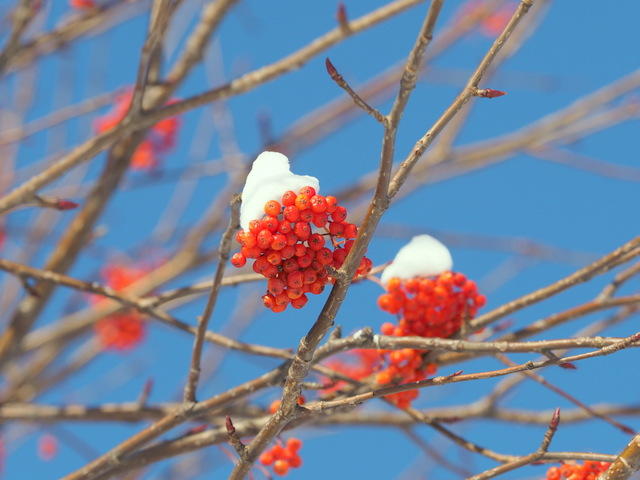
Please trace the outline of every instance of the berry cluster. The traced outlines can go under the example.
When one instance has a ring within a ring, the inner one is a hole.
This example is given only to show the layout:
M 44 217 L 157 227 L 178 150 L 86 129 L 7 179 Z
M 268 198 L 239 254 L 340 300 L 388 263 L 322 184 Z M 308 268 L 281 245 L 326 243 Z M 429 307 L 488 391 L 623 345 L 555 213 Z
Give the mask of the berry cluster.
M 279 443 L 275 445 L 270 449 L 262 453 L 259 459 L 262 465 L 268 466 L 273 464 L 273 470 L 275 474 L 283 476 L 287 474 L 290 468 L 296 468 L 300 467 L 302 463 L 298 452 L 302 445 L 302 441 L 297 438 L 289 438 L 284 447 Z
M 475 282 L 467 279 L 463 274 L 446 271 L 433 278 L 416 277 L 404 281 L 398 278 L 392 278 L 387 284 L 388 292 L 378 297 L 378 304 L 381 309 L 389 313 L 400 315 L 400 320 L 397 326 L 387 323 L 382 326 L 382 332 L 387 335 L 402 336 L 412 336 L 447 338 L 459 330 L 464 320 L 473 318 L 478 310 L 486 303 L 486 297 L 478 294 Z
M 485 0 L 471 0 L 462 6 L 455 16 L 459 19 L 470 16 L 482 16 L 486 15 L 480 22 L 478 29 L 479 33 L 486 37 L 493 38 L 499 35 L 504 30 L 515 10 L 517 5 L 515 2 L 507 2 L 497 9 L 489 10 L 490 7 Z
M 570 463 L 566 463 L 558 467 L 552 467 L 548 469 L 546 476 L 546 480 L 560 480 L 564 479 L 573 480 L 595 480 L 598 476 L 609 468 L 610 463 L 606 462 L 589 461 L 585 461 L 583 465 Z
M 69 5 L 73 8 L 78 10 L 82 10 L 94 8 L 97 6 L 95 1 L 93 0 L 69 0 Z
M 346 222 L 347 209 L 339 205 L 335 197 L 318 195 L 313 187 L 305 186 L 297 193 L 290 190 L 284 193 L 280 202 L 272 200 L 266 202 L 264 208 L 265 216 L 260 220 L 252 220 L 247 231 L 241 229 L 236 236 L 236 241 L 242 246 L 240 251 L 232 256 L 231 263 L 238 268 L 244 266 L 248 259 L 255 259 L 252 265 L 254 271 L 268 279 L 267 292 L 262 298 L 264 305 L 275 312 L 284 311 L 290 303 L 295 308 L 301 308 L 308 302 L 307 293 L 320 294 L 326 284 L 333 281 L 325 267 L 340 268 L 353 244 L 358 232 L 354 224 Z M 371 270 L 372 261 L 363 256 L 355 276 L 367 274 Z M 325 234 L 329 236 L 333 250 L 326 246 Z M 335 240 L 343 237 L 344 242 Z M 313 227 L 319 230 L 314 233 Z
M 99 320 L 94 327 L 95 333 L 103 349 L 124 350 L 132 348 L 140 343 L 145 333 L 145 325 L 142 314 L 134 310 L 112 314 Z M 106 285 L 117 291 L 122 290 L 134 283 L 146 274 L 146 270 L 127 266 L 115 264 L 106 267 L 101 273 Z M 92 298 L 94 303 L 98 303 L 105 298 L 96 296 Z
M 446 271 L 433 278 L 417 277 L 405 280 L 393 277 L 387 284 L 388 292 L 379 297 L 378 304 L 383 310 L 401 316 L 398 325 L 388 322 L 381 326 L 381 333 L 391 336 L 414 336 L 448 338 L 459 330 L 464 320 L 472 318 L 486 302 L 485 296 L 478 294 L 475 282 L 468 280 L 463 274 Z M 398 351 L 383 352 L 388 360 L 388 367 L 376 373 L 376 382 L 381 385 L 407 383 L 423 380 L 429 375 L 435 374 L 436 370 L 435 365 L 423 364 L 424 351 L 407 348 Z M 389 395 L 388 399 L 401 408 L 407 408 L 418 395 L 418 390 L 411 390 Z
M 53 460 L 56 456 L 58 451 L 58 441 L 56 437 L 51 434 L 47 433 L 40 436 L 38 440 L 38 455 L 42 461 L 49 461 Z
M 384 358 L 380 350 L 366 349 L 354 349 L 348 353 L 348 358 L 352 361 L 343 361 L 343 359 L 335 359 L 326 363 L 327 367 L 352 379 L 357 380 L 365 380 L 376 372 L 381 368 Z M 348 384 L 344 381 L 333 382 L 330 380 L 326 380 L 327 387 L 322 390 L 323 395 L 338 391 Z
M 131 158 L 131 167 L 135 170 L 151 170 L 158 166 L 159 162 L 159 156 L 169 151 L 175 146 L 177 133 L 179 128 L 180 122 L 177 117 L 171 117 L 162 120 L 155 124 L 150 130 L 148 135 L 138 146 Z M 115 127 L 125 116 L 129 108 L 133 96 L 131 90 L 118 96 L 114 106 L 110 112 L 96 120 L 94 127 L 97 133 L 103 133 Z

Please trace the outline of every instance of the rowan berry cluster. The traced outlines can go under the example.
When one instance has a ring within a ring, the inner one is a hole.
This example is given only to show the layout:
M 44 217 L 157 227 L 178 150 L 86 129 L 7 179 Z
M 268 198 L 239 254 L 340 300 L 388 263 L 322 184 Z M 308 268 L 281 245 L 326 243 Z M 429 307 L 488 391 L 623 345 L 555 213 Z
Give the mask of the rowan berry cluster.
M 302 462 L 299 455 L 299 451 L 302 445 L 302 441 L 297 438 L 289 438 L 284 447 L 279 443 L 275 445 L 270 449 L 262 453 L 259 459 L 262 465 L 268 466 L 272 465 L 273 470 L 275 474 L 283 476 L 287 474 L 290 468 L 297 468 L 301 466 Z
M 404 280 L 393 278 L 387 282 L 387 292 L 379 297 L 378 304 L 384 311 L 399 315 L 400 319 L 397 325 L 389 322 L 384 323 L 381 327 L 382 334 L 392 336 L 412 336 L 448 338 L 459 330 L 464 320 L 473 318 L 478 310 L 486 303 L 486 297 L 478 294 L 475 282 L 467 279 L 463 274 L 446 271 L 434 277 L 416 277 Z M 423 363 L 424 351 L 407 348 L 400 350 L 387 352 L 381 351 L 388 361 L 388 367 L 376 374 L 376 382 L 381 385 L 407 383 L 423 380 L 436 372 L 435 366 Z M 411 390 L 389 395 L 388 399 L 401 408 L 407 408 L 418 395 L 418 390 Z
M 598 476 L 609 468 L 610 462 L 585 461 L 583 465 L 570 463 L 566 463 L 558 467 L 555 466 L 548 469 L 546 476 L 546 480 L 560 480 L 564 479 L 571 480 L 595 480 Z
M 307 293 L 320 294 L 326 284 L 335 280 L 329 275 L 326 267 L 340 268 L 353 245 L 358 232 L 357 227 L 353 224 L 346 222 L 347 210 L 338 204 L 335 197 L 318 195 L 312 186 L 305 186 L 297 193 L 290 190 L 282 194 L 281 202 L 270 200 L 265 203 L 263 219 L 250 221 L 248 230 L 239 230 L 235 239 L 241 246 L 241 250 L 232 256 L 231 263 L 238 268 L 244 266 L 248 259 L 255 259 L 252 264 L 253 270 L 268 279 L 267 292 L 262 298 L 264 305 L 275 312 L 284 311 L 290 303 L 293 308 L 301 308 L 308 302 Z M 371 270 L 372 261 L 363 256 L 355 276 L 367 274 Z M 326 235 L 331 240 L 327 247 Z
M 69 5 L 73 8 L 79 10 L 91 9 L 96 7 L 97 5 L 95 1 L 93 0 L 69 0 Z
M 383 333 L 387 335 L 402 336 L 412 336 L 447 338 L 458 331 L 465 319 L 473 318 L 478 310 L 486 303 L 486 298 L 478 293 L 475 282 L 467 279 L 464 274 L 446 271 L 433 278 L 417 277 L 405 280 L 393 277 L 387 284 L 387 292 L 378 298 L 378 304 L 381 309 L 389 313 L 400 315 L 400 320 L 397 326 L 387 323 L 382 326 Z
M 134 152 L 131 158 L 131 168 L 135 170 L 151 170 L 159 165 L 159 157 L 169 151 L 175 146 L 177 133 L 180 125 L 180 120 L 176 117 L 170 117 L 160 121 L 150 128 L 149 134 L 143 139 Z M 125 116 L 130 106 L 133 95 L 131 91 L 127 91 L 116 98 L 115 104 L 111 111 L 96 120 L 94 128 L 97 133 L 103 133 L 115 127 Z
M 143 317 L 138 311 L 131 310 L 109 315 L 99 320 L 94 327 L 94 331 L 103 349 L 128 350 L 139 344 L 145 335 L 145 325 Z M 147 270 L 115 264 L 106 267 L 101 273 L 106 285 L 117 291 L 122 290 L 134 283 L 146 274 Z M 104 297 L 94 296 L 91 301 L 97 303 L 104 301 Z

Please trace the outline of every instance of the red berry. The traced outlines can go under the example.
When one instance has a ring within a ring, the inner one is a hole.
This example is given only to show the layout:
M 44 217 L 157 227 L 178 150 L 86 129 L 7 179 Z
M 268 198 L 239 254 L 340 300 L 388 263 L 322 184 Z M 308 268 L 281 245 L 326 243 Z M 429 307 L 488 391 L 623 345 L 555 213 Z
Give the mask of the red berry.
M 274 216 L 266 216 L 261 222 L 261 227 L 268 230 L 272 233 L 276 232 L 279 226 L 279 220 Z
M 307 252 L 307 248 L 305 245 L 301 244 L 297 244 L 294 246 L 295 250 L 295 255 L 296 257 L 300 257 L 306 254 Z
M 290 245 L 287 245 L 280 251 L 281 257 L 284 260 L 288 259 L 294 256 L 295 254 L 295 247 Z
M 273 235 L 270 230 L 264 229 L 259 232 L 257 236 L 257 246 L 263 250 L 268 249 L 271 245 L 273 241 Z
M 261 222 L 258 220 L 251 220 L 249 224 L 249 231 L 254 234 L 257 234 L 261 229 Z
M 309 186 L 305 186 L 300 189 L 299 193 L 305 195 L 310 198 L 316 195 L 316 191 L 313 187 Z
M 347 212 L 346 208 L 341 206 L 337 206 L 335 210 L 331 215 L 334 222 L 338 222 L 340 223 L 345 221 L 347 217 Z
M 287 241 L 287 245 L 292 246 L 296 245 L 298 241 L 298 238 L 295 232 L 292 231 L 287 234 L 286 235 Z
M 311 233 L 311 230 L 309 224 L 305 222 L 299 222 L 295 224 L 294 231 L 295 235 L 301 240 L 304 241 L 308 239 Z
M 303 307 L 307 303 L 308 299 L 308 296 L 307 298 L 304 294 L 298 298 L 291 300 L 291 304 L 293 308 L 299 309 Z
M 311 209 L 306 209 L 300 212 L 300 221 L 305 222 L 312 222 L 314 218 L 315 215 Z
M 310 199 L 307 195 L 301 194 L 300 194 L 296 197 L 295 204 L 296 208 L 301 211 L 308 209 L 310 206 Z
M 304 294 L 304 291 L 300 288 L 296 288 L 289 287 L 286 291 L 288 297 L 293 300 L 298 298 Z
M 318 214 L 314 214 L 313 221 L 312 221 L 315 226 L 319 228 L 321 228 L 325 227 L 328 220 L 328 215 L 325 213 L 316 213 Z
M 288 273 L 292 272 L 297 271 L 299 267 L 295 257 L 293 258 L 288 259 L 282 263 L 282 268 L 284 272 Z
M 300 210 L 294 205 L 290 205 L 286 207 L 285 208 L 283 214 L 284 217 L 287 221 L 292 222 L 296 222 L 299 220 L 300 216 Z
M 286 443 L 286 447 L 285 448 L 293 452 L 297 452 L 301 447 L 303 442 L 299 439 L 294 437 L 293 438 L 289 438 Z
M 271 309 L 275 306 L 275 299 L 273 295 L 269 294 L 262 295 L 262 299 L 264 306 Z
M 285 235 L 281 234 L 275 234 L 271 243 L 271 248 L 274 250 L 282 250 L 283 248 L 287 246 L 287 238 Z
M 255 260 L 252 266 L 253 270 L 257 273 L 259 274 L 263 274 L 267 270 L 270 265 L 267 259 L 263 256 Z
M 324 197 L 319 195 L 314 195 L 316 196 L 311 197 L 310 201 L 311 205 L 311 208 L 314 213 L 322 213 L 326 211 L 327 207 L 327 203 Z
M 261 464 L 266 466 L 271 465 L 274 461 L 273 455 L 271 451 L 269 450 L 264 452 L 260 455 L 259 460 Z
M 329 225 L 329 233 L 333 236 L 342 237 L 344 232 L 344 224 L 335 222 L 330 222 Z
M 282 203 L 285 207 L 288 206 L 294 205 L 297 194 L 294 192 L 289 190 L 284 193 L 282 197 Z
M 282 220 L 284 221 L 281 221 L 278 228 L 278 232 L 284 234 L 286 234 L 292 231 L 292 228 L 290 222 L 286 220 Z
M 321 235 L 316 233 L 311 235 L 307 241 L 308 245 L 311 250 L 319 250 L 324 247 L 325 243 L 324 237 Z
M 332 263 L 333 259 L 332 253 L 330 249 L 326 248 L 321 248 L 316 254 L 316 258 L 319 263 L 323 265 L 328 265 Z
M 305 269 L 303 273 L 303 281 L 305 285 L 312 284 L 317 280 L 318 276 L 317 276 L 316 272 L 311 269 Z
M 275 296 L 275 304 L 278 305 L 286 305 L 291 301 L 285 292 L 281 292 L 280 294 L 276 295 Z
M 332 196 L 326 196 L 325 199 L 327 206 L 326 212 L 330 214 L 332 214 L 336 209 L 338 204 L 337 201 L 336 197 Z
M 289 467 L 289 463 L 284 460 L 276 460 L 273 465 L 273 469 L 276 474 L 282 476 L 286 475 L 288 473 Z
M 345 238 L 347 238 L 351 239 L 356 238 L 358 234 L 358 230 L 356 226 L 356 225 L 348 223 L 344 225 L 344 230 L 343 234 Z
M 274 200 L 270 200 L 265 203 L 264 210 L 265 214 L 270 216 L 274 216 L 274 217 L 280 214 L 281 208 L 281 207 L 280 203 Z
M 313 258 L 310 253 L 305 253 L 305 255 L 298 257 L 297 261 L 300 268 L 304 269 L 311 265 Z
M 238 268 L 243 267 L 246 263 L 246 256 L 239 252 L 237 253 L 236 253 L 231 257 L 231 261 L 232 265 Z
M 300 456 L 296 455 L 293 455 L 289 460 L 289 466 L 293 468 L 297 468 L 301 466 L 302 464 L 302 462 Z
M 283 281 L 277 278 L 272 278 L 268 280 L 267 285 L 268 292 L 275 296 L 280 294 L 284 291 L 285 287 L 285 285 Z
M 280 253 L 276 251 L 270 251 L 266 256 L 267 261 L 272 265 L 278 265 L 282 262 L 282 257 Z
M 303 273 L 298 270 L 294 271 L 293 271 L 288 275 L 287 280 L 287 285 L 292 288 L 300 288 L 303 286 L 304 282 Z
M 347 255 L 347 251 L 342 248 L 339 248 L 333 251 L 333 263 L 336 268 L 339 268 L 343 263 Z
M 242 247 L 241 249 L 241 253 L 247 258 L 257 258 L 261 255 L 262 251 L 259 247 L 255 246 L 256 247 Z

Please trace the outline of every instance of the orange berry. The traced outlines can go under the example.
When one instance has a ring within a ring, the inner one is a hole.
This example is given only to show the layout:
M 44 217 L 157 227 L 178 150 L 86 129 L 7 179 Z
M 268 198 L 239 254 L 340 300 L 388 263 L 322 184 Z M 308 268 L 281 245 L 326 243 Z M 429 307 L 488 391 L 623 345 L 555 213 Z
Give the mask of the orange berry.
M 299 297 L 291 300 L 291 304 L 294 308 L 298 309 L 302 308 L 306 304 L 308 300 L 307 296 L 303 294 Z
M 326 212 L 330 214 L 332 214 L 336 209 L 338 204 L 337 199 L 336 197 L 332 196 L 326 196 L 325 199 L 327 207 Z
M 310 198 L 316 195 L 316 191 L 313 187 L 309 186 L 305 186 L 300 189 L 299 193 L 307 196 Z
M 293 452 L 297 452 L 301 447 L 302 446 L 302 442 L 299 438 L 292 437 L 287 440 L 285 448 Z
M 264 210 L 265 213 L 270 216 L 274 216 L 274 217 L 280 214 L 281 208 L 281 207 L 280 203 L 274 200 L 270 200 L 265 203 Z
M 289 190 L 284 193 L 282 197 L 282 203 L 285 207 L 294 205 L 297 194 L 294 192 Z
M 239 252 L 235 253 L 231 258 L 231 262 L 234 267 L 239 268 L 246 264 L 246 256 Z
M 315 215 L 311 209 L 305 209 L 300 212 L 300 221 L 309 223 L 313 221 Z
M 299 194 L 296 198 L 295 202 L 295 206 L 298 210 L 302 211 L 307 209 L 310 208 L 310 199 L 307 195 L 301 194 Z
M 287 474 L 289 469 L 289 463 L 284 460 L 276 460 L 273 465 L 274 474 L 275 473 L 278 475 L 283 476 Z
M 287 237 L 280 233 L 276 233 L 278 234 L 273 235 L 271 244 L 270 245 L 273 250 L 281 250 L 285 247 L 287 246 Z
M 265 451 L 260 455 L 259 460 L 261 464 L 266 466 L 271 465 L 274 461 L 273 454 L 269 451 Z M 273 413 L 275 412 L 270 412 Z
M 315 213 L 322 213 L 326 211 L 327 207 L 327 203 L 324 197 L 319 195 L 315 195 L 310 198 L 311 208 L 311 210 Z

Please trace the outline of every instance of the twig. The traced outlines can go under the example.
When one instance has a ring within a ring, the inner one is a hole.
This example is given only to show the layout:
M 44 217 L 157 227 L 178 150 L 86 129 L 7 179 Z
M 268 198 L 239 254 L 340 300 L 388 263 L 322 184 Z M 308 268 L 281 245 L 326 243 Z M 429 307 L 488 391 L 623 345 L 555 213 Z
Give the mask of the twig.
M 326 58 L 325 63 L 326 69 L 331 78 L 337 85 L 348 93 L 352 98 L 355 104 L 375 119 L 384 126 L 387 126 L 389 120 L 383 114 L 373 107 L 369 105 L 366 101 L 355 92 L 333 65 L 329 58 Z
M 191 363 L 187 382 L 184 392 L 184 402 L 196 402 L 195 394 L 200 373 L 200 362 L 205 334 L 216 303 L 222 280 L 225 268 L 229 258 L 229 252 L 231 248 L 231 241 L 234 233 L 239 227 L 240 196 L 236 194 L 231 203 L 231 211 L 229 224 L 221 239 L 219 249 L 219 259 L 211 290 L 204 312 L 199 320 L 193 348 Z

